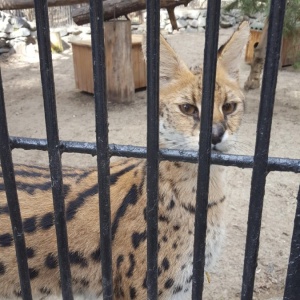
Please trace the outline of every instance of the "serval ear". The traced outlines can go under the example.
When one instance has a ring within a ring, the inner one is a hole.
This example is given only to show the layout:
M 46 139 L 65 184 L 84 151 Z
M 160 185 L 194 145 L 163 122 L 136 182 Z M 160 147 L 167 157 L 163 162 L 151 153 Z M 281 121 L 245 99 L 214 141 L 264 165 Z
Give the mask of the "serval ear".
M 238 28 L 227 42 L 219 48 L 218 53 L 218 66 L 220 63 L 225 70 L 231 78 L 238 81 L 239 77 L 239 68 L 241 56 L 244 48 L 248 40 L 250 31 L 249 24 L 246 20 L 240 24 Z
M 169 44 L 161 34 L 160 36 L 160 86 L 164 86 L 174 81 L 175 81 L 183 76 L 187 75 L 186 72 L 191 73 L 189 69 L 186 65 L 178 56 Z M 146 37 L 144 34 L 142 45 L 145 60 L 147 60 L 146 49 Z

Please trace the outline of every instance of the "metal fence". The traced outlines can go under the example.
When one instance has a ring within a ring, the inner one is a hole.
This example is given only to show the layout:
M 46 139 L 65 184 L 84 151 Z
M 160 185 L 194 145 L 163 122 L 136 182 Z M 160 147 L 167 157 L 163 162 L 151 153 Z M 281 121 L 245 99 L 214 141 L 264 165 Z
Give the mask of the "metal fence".
M 204 272 L 205 238 L 210 164 L 214 164 L 244 168 L 253 168 L 248 225 L 241 299 L 252 299 L 258 250 L 266 176 L 271 171 L 285 171 L 300 173 L 300 159 L 268 158 L 268 152 L 281 43 L 281 38 L 286 0 L 273 0 L 271 4 L 267 51 L 262 85 L 255 153 L 254 157 L 211 153 L 211 140 L 212 116 L 217 55 L 218 34 L 220 13 L 220 0 L 208 0 L 206 35 L 204 59 L 203 94 L 202 100 L 200 146 L 199 152 L 159 149 L 158 119 L 159 101 L 159 1 L 147 0 L 147 73 L 148 79 L 147 100 L 148 117 L 147 148 L 108 144 L 108 134 L 103 22 L 103 1 L 95 0 L 90 1 L 94 74 L 96 113 L 96 143 L 67 142 L 59 141 L 49 31 L 47 0 L 35 0 L 35 5 L 41 74 L 47 133 L 47 140 L 9 137 L 5 112 L 2 79 L 0 86 L 0 156 L 14 236 L 23 299 L 32 299 L 24 237 L 21 218 L 14 175 L 11 149 L 15 148 L 48 150 L 54 203 L 59 262 L 63 299 L 72 299 L 71 276 L 68 254 L 68 245 L 62 186 L 61 154 L 67 152 L 97 154 L 99 190 L 101 194 L 100 203 L 100 228 L 103 293 L 105 299 L 113 299 L 110 214 L 109 157 L 114 156 L 147 158 L 147 246 L 147 279 L 148 299 L 157 299 L 157 288 L 158 272 L 157 261 L 158 245 L 157 241 L 158 231 L 157 223 L 158 167 L 161 160 L 185 161 L 194 163 L 201 162 L 201 167 L 198 171 L 198 184 L 196 200 L 194 254 L 193 280 L 192 299 L 202 299 Z M 300 190 L 299 190 L 294 229 L 284 295 L 285 300 L 300 299 Z

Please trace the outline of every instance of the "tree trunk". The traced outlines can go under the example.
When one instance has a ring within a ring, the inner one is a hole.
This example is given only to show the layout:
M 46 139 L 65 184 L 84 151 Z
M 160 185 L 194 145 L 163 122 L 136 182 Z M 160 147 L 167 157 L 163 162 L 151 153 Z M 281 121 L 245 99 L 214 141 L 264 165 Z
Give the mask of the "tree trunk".
M 34 8 L 34 0 L 0 0 L 0 10 L 10 10 L 25 9 Z M 48 6 L 66 6 L 76 4 L 87 3 L 90 1 L 88 0 L 48 0 Z
M 104 16 L 104 20 L 109 20 L 115 18 L 137 11 L 146 9 L 146 0 L 103 0 Z M 72 15 L 74 22 L 78 25 L 82 25 L 90 22 L 89 7 L 83 7 L 81 8 L 75 9 L 72 11 Z M 168 8 L 169 10 L 179 5 L 187 5 L 192 0 L 160 0 L 160 8 Z
M 267 39 L 267 35 L 269 24 L 269 19 L 267 18 L 258 44 L 255 46 L 253 57 L 251 65 L 251 70 L 249 76 L 244 85 L 244 90 L 256 89 L 260 87 L 260 79 L 264 64 L 265 60 L 266 53 Z

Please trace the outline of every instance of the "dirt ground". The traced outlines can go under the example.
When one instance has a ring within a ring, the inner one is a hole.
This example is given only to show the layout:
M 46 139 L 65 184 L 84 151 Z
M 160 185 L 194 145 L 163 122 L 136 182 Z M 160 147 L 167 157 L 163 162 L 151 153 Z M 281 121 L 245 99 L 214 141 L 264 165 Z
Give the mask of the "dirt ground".
M 284 286 L 295 211 L 296 197 L 300 180 L 300 174 L 273 172 L 267 176 L 266 192 L 263 215 L 259 257 L 257 266 L 254 299 L 275 299 L 282 297 Z M 228 167 L 226 171 L 227 181 L 227 203 L 226 220 L 228 225 L 227 236 L 223 251 L 214 273 L 210 274 L 212 283 L 205 283 L 204 299 L 230 300 L 240 299 L 246 231 L 250 190 L 251 170 Z M 38 58 L 38 56 L 15 56 L 2 60 L 1 65 L 8 122 L 10 135 L 38 138 L 45 138 L 45 127 Z M 93 96 L 79 91 L 75 87 L 72 56 L 72 52 L 70 48 L 61 54 L 54 54 L 53 59 L 60 139 L 65 140 L 84 141 L 95 142 L 95 122 Z M 299 122 L 300 106 L 300 73 L 291 69 L 279 71 L 270 150 L 270 156 L 279 157 L 300 158 Z M 135 94 L 134 102 L 129 105 L 120 105 L 109 103 L 109 137 L 110 143 L 146 145 L 146 92 L 142 91 Z M 232 154 L 254 154 L 256 126 L 260 95 L 260 90 L 246 92 L 246 112 L 240 131 L 238 143 Z M 186 33 L 168 36 L 169 41 L 178 53 L 189 65 L 201 64 L 203 57 L 204 33 Z M 13 150 L 14 161 L 20 163 L 48 164 L 47 153 L 36 151 Z M 96 165 L 96 160 L 88 155 L 63 154 L 63 165 L 82 166 Z M 249 73 L 249 66 L 243 62 L 241 68 L 241 85 L 243 85 Z M 232 30 L 228 29 L 220 31 L 220 43 L 226 41 Z

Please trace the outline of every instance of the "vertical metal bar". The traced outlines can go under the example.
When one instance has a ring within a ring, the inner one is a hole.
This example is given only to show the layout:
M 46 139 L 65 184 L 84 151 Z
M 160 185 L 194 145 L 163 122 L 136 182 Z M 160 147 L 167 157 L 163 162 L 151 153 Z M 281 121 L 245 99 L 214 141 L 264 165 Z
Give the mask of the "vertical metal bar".
M 66 225 L 65 210 L 63 191 L 63 186 L 61 162 L 61 156 L 59 148 L 59 141 L 56 108 L 54 83 L 49 30 L 48 9 L 47 0 L 35 0 L 35 11 L 37 27 L 37 33 L 39 50 L 40 64 L 40 69 L 43 93 L 46 125 L 48 149 L 49 161 L 51 177 L 56 233 L 57 237 L 58 255 L 62 293 L 63 299 L 73 300 L 72 289 L 72 284 L 69 259 L 68 248 L 67 229 Z
M 253 171 L 252 175 L 250 199 L 248 218 L 248 224 L 243 274 L 242 293 L 241 300 L 248 300 L 252 299 L 253 295 L 254 284 L 257 261 L 262 213 L 266 178 L 267 174 L 269 145 L 275 94 L 280 54 L 283 24 L 286 0 L 272 0 L 270 9 L 269 24 L 267 47 L 262 84 L 261 96 L 258 120 L 256 142 Z
M 291 249 L 285 286 L 284 300 L 295 300 L 299 299 L 300 291 L 300 254 L 299 256 L 300 250 L 300 185 L 299 187 L 297 199 L 297 204 L 295 216 L 293 233 L 291 245 Z
M 27 255 L 22 222 L 19 205 L 16 185 L 9 139 L 6 116 L 1 71 L 0 69 L 0 158 L 8 205 L 12 228 L 15 245 L 15 248 L 17 259 L 22 298 L 26 300 L 31 300 L 32 298 L 29 274 L 28 269 Z
M 158 255 L 158 192 L 159 144 L 159 60 L 160 24 L 160 0 L 147 0 L 147 86 L 147 170 L 147 295 L 148 299 L 153 300 L 157 299 L 158 291 L 157 283 L 158 271 L 157 265 L 158 261 L 157 257 Z
M 106 83 L 105 52 L 103 18 L 103 2 L 98 0 L 90 0 L 90 13 L 92 40 L 93 66 L 94 82 L 94 91 L 96 115 L 96 137 L 97 153 L 98 175 L 99 195 L 102 195 L 99 199 L 100 215 L 100 237 L 101 249 L 102 275 L 103 296 L 105 300 L 113 299 L 112 266 L 111 233 L 110 197 L 110 174 L 109 157 L 110 159 L 108 140 L 107 102 Z
M 203 77 L 203 88 L 201 113 L 200 136 L 199 161 L 198 168 L 198 178 L 197 183 L 195 228 L 194 251 L 193 274 L 192 300 L 202 299 L 202 295 L 204 279 L 205 253 L 205 244 L 207 221 L 207 211 L 208 201 L 209 183 L 211 148 L 211 141 L 212 121 L 214 102 L 215 81 L 216 73 L 217 54 L 219 26 L 221 0 L 213 0 L 208 1 L 206 27 L 204 56 Z

